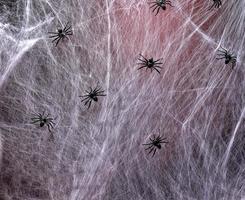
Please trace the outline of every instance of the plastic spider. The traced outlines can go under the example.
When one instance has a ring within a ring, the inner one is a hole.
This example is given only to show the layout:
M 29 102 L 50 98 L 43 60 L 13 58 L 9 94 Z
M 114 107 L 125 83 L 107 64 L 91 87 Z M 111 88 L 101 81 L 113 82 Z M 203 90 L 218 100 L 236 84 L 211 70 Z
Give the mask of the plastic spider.
M 138 69 L 138 70 L 143 68 L 145 67 L 147 69 L 151 69 L 151 73 L 153 70 L 153 69 L 157 71 L 160 75 L 160 71 L 156 68 L 162 68 L 159 65 L 164 63 L 158 62 L 158 61 L 162 60 L 160 59 L 154 61 L 153 58 L 148 59 L 144 57 L 144 56 L 140 54 L 140 55 L 143 59 L 143 61 L 140 57 L 138 60 L 142 62 L 136 64 L 141 65 Z
M 220 48 L 222 49 L 218 49 L 219 53 L 217 55 L 220 57 L 216 58 L 217 60 L 224 59 L 225 59 L 225 64 L 229 64 L 230 62 L 233 66 L 237 63 L 236 62 L 237 57 L 233 55 L 230 51 L 225 49 L 222 47 Z
M 144 150 L 149 150 L 148 154 L 150 154 L 153 150 L 153 154 L 152 157 L 155 155 L 157 148 L 160 149 L 161 149 L 161 144 L 165 143 L 169 143 L 166 141 L 165 142 L 166 138 L 161 138 L 161 136 L 160 135 L 156 137 L 154 136 L 156 135 L 153 135 L 153 139 L 150 138 L 150 141 L 152 142 L 148 143 L 142 145 L 149 145 L 149 147 L 148 147 Z
M 171 5 L 169 6 L 173 7 L 170 0 L 157 0 L 153 2 L 149 2 L 149 4 L 154 4 L 149 8 L 154 8 L 152 12 L 154 13 L 154 12 L 157 8 L 157 11 L 155 15 L 155 16 L 160 12 L 158 11 L 162 8 L 164 10 L 166 10 L 166 5 Z
M 52 43 L 56 41 L 57 41 L 55 46 L 57 46 L 60 40 L 62 39 L 63 42 L 64 38 L 68 38 L 67 35 L 71 35 L 73 34 L 71 30 L 71 26 L 72 25 L 68 26 L 68 22 L 65 27 L 64 28 L 64 29 L 59 28 L 58 27 L 57 32 L 47 32 L 52 35 L 48 37 L 50 38 L 54 38 L 52 42 Z
M 97 85 L 95 89 L 92 89 L 90 86 L 90 91 L 87 91 L 86 89 L 87 94 L 82 96 L 78 96 L 84 98 L 80 101 L 82 102 L 85 101 L 85 105 L 84 103 L 85 107 L 88 103 L 88 109 L 90 108 L 92 101 L 93 101 L 97 102 L 98 100 L 98 96 L 106 96 L 104 93 L 103 95 L 104 91 L 100 89 L 102 88 L 97 86 L 99 85 Z
M 49 131 L 51 132 L 51 128 L 55 128 L 53 126 L 56 124 L 52 121 L 55 119 L 47 117 L 50 115 L 48 113 L 45 117 L 45 112 L 42 113 L 44 114 L 37 113 L 39 114 L 35 114 L 35 115 L 32 119 L 31 117 L 32 123 L 32 124 L 39 123 L 40 127 L 44 127 L 42 126 L 47 125 Z
M 218 8 L 222 5 L 222 1 L 220 0 L 213 0 L 213 4 L 212 5 L 209 9 L 210 11 L 213 7 Z

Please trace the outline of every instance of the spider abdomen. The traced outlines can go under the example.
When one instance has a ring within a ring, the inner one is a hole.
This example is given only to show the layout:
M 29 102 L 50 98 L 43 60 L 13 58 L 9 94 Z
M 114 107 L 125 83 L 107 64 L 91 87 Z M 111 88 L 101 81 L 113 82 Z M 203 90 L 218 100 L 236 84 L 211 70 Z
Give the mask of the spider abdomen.
M 231 60 L 232 59 L 231 56 L 228 55 L 225 59 L 225 64 L 229 64 L 229 63 Z
M 97 102 L 98 100 L 98 98 L 97 97 L 93 97 L 93 100 Z

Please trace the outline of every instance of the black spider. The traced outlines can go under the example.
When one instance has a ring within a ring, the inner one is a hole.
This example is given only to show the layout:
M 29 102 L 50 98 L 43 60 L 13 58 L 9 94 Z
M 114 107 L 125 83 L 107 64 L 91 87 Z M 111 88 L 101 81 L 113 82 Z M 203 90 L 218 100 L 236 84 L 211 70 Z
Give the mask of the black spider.
M 140 55 L 143 59 L 143 61 L 140 57 L 138 60 L 142 62 L 136 64 L 141 65 L 138 69 L 138 70 L 143 68 L 145 67 L 147 69 L 151 69 L 151 73 L 153 70 L 154 68 L 160 75 L 160 71 L 156 68 L 162 68 L 159 65 L 164 63 L 158 62 L 159 61 L 162 59 L 155 60 L 154 62 L 153 58 L 148 59 L 144 57 L 144 56 L 140 54 Z
M 32 119 L 31 117 L 32 122 L 30 123 L 36 124 L 34 123 L 39 123 L 40 127 L 44 127 L 42 126 L 47 125 L 49 131 L 51 132 L 51 128 L 55 128 L 53 126 L 56 124 L 52 121 L 55 119 L 47 117 L 50 115 L 48 113 L 45 117 L 45 112 L 42 113 L 44 114 L 37 113 L 39 114 L 35 114 L 35 115 Z
M 156 137 L 154 136 L 156 135 L 153 135 L 153 139 L 150 138 L 150 141 L 152 142 L 148 143 L 142 145 L 149 145 L 149 147 L 148 147 L 144 150 L 149 150 L 148 154 L 150 154 L 153 150 L 153 154 L 152 157 L 155 155 L 157 148 L 160 149 L 161 149 L 161 144 L 165 143 L 169 143 L 166 141 L 165 142 L 166 138 L 161 138 L 161 136 L 160 135 Z
M 220 0 L 213 0 L 213 4 L 212 5 L 209 9 L 210 11 L 213 7 L 218 8 L 222 5 L 222 1 Z
M 64 28 L 64 29 L 59 28 L 58 27 L 57 32 L 47 32 L 52 35 L 48 37 L 50 38 L 54 38 L 55 39 L 51 42 L 53 42 L 57 41 L 55 46 L 57 46 L 60 40 L 62 39 L 62 42 L 64 38 L 68 38 L 67 35 L 71 35 L 73 34 L 71 30 L 71 26 L 72 25 L 68 26 L 68 22 L 65 27 Z
M 162 8 L 164 10 L 166 10 L 166 5 L 171 5 L 169 6 L 173 7 L 170 0 L 156 0 L 153 2 L 149 2 L 149 4 L 153 4 L 154 5 L 150 6 L 150 8 L 154 8 L 152 12 L 154 13 L 154 12 L 157 8 L 157 11 L 155 15 L 155 16 L 160 12 L 158 11 Z
M 92 89 L 90 86 L 90 91 L 87 91 L 86 89 L 87 94 L 82 96 L 78 96 L 84 98 L 80 101 L 82 102 L 85 101 L 85 105 L 84 103 L 85 107 L 88 103 L 88 109 L 90 108 L 92 101 L 93 101 L 97 102 L 98 100 L 98 96 L 106 96 L 104 93 L 103 95 L 104 91 L 100 89 L 102 88 L 97 86 L 99 85 L 97 85 L 95 89 Z
M 219 53 L 217 55 L 220 57 L 216 58 L 217 60 L 224 59 L 225 59 L 225 64 L 227 64 L 231 63 L 233 67 L 236 63 L 236 61 L 237 57 L 233 55 L 230 51 L 225 49 L 222 47 L 220 48 L 222 49 L 218 49 Z

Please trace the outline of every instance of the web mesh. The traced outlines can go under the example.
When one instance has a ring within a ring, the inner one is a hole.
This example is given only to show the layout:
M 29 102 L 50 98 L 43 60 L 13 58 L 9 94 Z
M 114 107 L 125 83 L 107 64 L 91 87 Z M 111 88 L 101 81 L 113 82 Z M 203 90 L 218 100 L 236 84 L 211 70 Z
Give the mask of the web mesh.
M 71 0 L 0 0 L 0 48 L 1 52 L 0 83 L 0 124 L 1 138 L 0 152 L 1 164 L 0 199 L 9 200 L 32 200 L 36 199 L 73 200 L 156 200 L 160 199 L 173 200 L 233 200 L 244 199 L 244 170 L 245 166 L 244 131 L 245 98 L 244 93 L 245 0 L 231 1 L 223 0 L 220 9 L 211 8 L 213 1 L 185 0 L 175 0 L 166 10 L 162 10 L 155 16 L 147 1 Z M 78 96 L 97 85 L 101 86 L 108 96 L 99 98 L 97 102 L 93 102 L 89 110 Z M 72 25 L 73 35 L 61 42 L 55 47 L 47 32 L 64 27 L 68 21 Z M 154 157 L 150 156 L 141 144 L 148 142 L 153 134 L 166 137 L 169 143 L 158 149 Z M 160 74 L 154 71 L 144 69 L 138 70 L 137 61 L 140 53 L 147 58 L 162 59 Z M 47 128 L 31 123 L 32 114 L 45 112 L 54 118 L 55 127 L 50 134 Z M 216 60 L 218 49 L 222 46 L 237 56 L 236 66 L 226 65 L 224 60 Z

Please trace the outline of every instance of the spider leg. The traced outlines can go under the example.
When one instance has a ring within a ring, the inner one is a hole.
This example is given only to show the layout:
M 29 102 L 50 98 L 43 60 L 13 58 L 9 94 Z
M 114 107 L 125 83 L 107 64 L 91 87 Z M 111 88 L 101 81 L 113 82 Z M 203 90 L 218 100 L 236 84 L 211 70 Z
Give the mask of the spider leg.
M 142 54 L 138 54 L 142 57 L 143 57 L 143 59 L 147 62 L 148 62 L 148 58 L 147 60 Z M 139 59 L 140 59 L 140 58 L 139 57 Z
M 55 119 L 51 118 L 47 118 L 47 119 L 50 123 L 54 123 L 53 120 Z
M 159 134 L 156 139 L 156 140 L 160 140 L 161 138 L 161 136 Z
M 154 63 L 162 63 L 158 61 L 163 60 L 161 59 L 157 59 L 159 60 L 155 60 Z
M 214 6 L 216 4 L 212 4 L 212 6 L 207 10 L 211 10 Z
M 164 141 L 159 141 L 160 144 L 165 143 L 166 143 L 166 144 L 170 142 Z
M 151 1 L 153 2 L 148 2 L 148 4 L 157 4 L 157 2 L 155 1 Z
M 49 123 L 52 128 L 54 128 L 55 124 L 55 123 L 52 122 L 51 124 L 51 122 Z
M 82 98 L 81 102 L 85 101 L 91 98 L 89 97 L 87 97 L 83 99 Z
M 57 46 L 61 38 L 60 37 L 57 41 L 55 46 Z
M 141 144 L 144 145 L 152 145 L 152 143 L 143 143 L 145 144 Z
M 148 63 L 145 62 L 141 62 L 143 63 L 135 63 L 138 65 L 146 65 Z
M 97 86 L 94 90 L 94 92 L 96 92 L 97 93 L 98 91 L 99 93 L 102 88 Z
M 106 94 L 102 93 L 97 93 L 96 96 L 106 96 Z
M 220 48 L 226 51 L 227 51 L 224 47 L 220 46 Z
M 87 105 L 90 100 L 91 102 L 91 99 L 87 99 L 85 103 L 84 102 L 85 107 Z
M 103 89 L 101 88 L 96 91 L 99 95 L 99 93 L 104 93 L 105 91 L 100 89 Z
M 48 123 L 47 125 L 51 126 L 51 128 L 54 128 L 52 123 Z
M 150 5 L 150 9 L 155 7 L 156 9 L 158 6 L 159 5 L 155 4 L 151 6 Z
M 154 65 L 162 64 L 164 63 L 158 62 L 154 62 Z
M 35 120 L 37 121 L 29 122 L 33 124 L 39 122 L 41 121 L 39 120 Z
M 217 58 L 215 59 L 220 60 L 225 58 L 227 57 L 223 57 L 221 58 Z
M 63 30 L 64 32 L 69 29 L 66 28 L 68 27 L 66 26 L 70 23 L 68 22 L 67 22 Z
M 53 41 L 52 39 L 52 43 L 61 38 L 59 37 L 55 38 Z
M 147 66 L 142 66 L 137 69 L 138 70 L 139 70 L 145 67 L 147 68 Z
M 56 32 L 47 32 L 50 34 L 57 34 L 58 36 L 58 33 Z
M 147 151 L 149 149 L 154 148 L 153 145 L 150 146 L 145 149 Z
M 215 4 L 215 8 L 219 8 L 219 2 L 218 2 L 216 3 Z
M 159 66 L 158 66 L 154 66 L 154 68 L 163 68 Z
M 59 37 L 58 34 L 57 35 L 49 36 L 49 38 Z
M 171 7 L 175 7 L 170 3 L 172 2 L 167 2 L 164 4 L 170 5 Z
M 149 5 L 152 4 L 152 6 L 158 6 L 157 2 L 148 2 Z
M 227 52 L 228 54 L 228 51 L 222 47 L 221 48 L 223 49 L 218 49 L 218 51 L 226 54 Z
M 164 138 L 160 138 L 159 136 L 159 140 L 162 141 L 168 139 L 166 137 Z
M 103 93 L 105 91 L 101 89 L 103 88 L 100 87 L 96 89 L 95 88 L 93 92 L 96 94 Z
M 40 117 L 33 117 L 35 118 L 31 118 L 31 120 L 40 120 Z
M 222 49 L 218 49 L 219 52 L 225 53 L 229 52 L 225 49 L 223 47 Z
M 51 132 L 50 125 L 48 123 L 47 125 L 49 132 Z
M 72 32 L 72 27 L 71 29 L 72 26 L 71 25 L 65 30 L 63 30 L 67 33 Z
M 157 8 L 157 11 L 155 15 L 156 17 L 159 12 L 160 8 L 161 7 L 156 7 L 152 10 L 153 14 L 154 12 Z
M 65 38 L 70 39 L 66 36 L 68 35 L 64 35 L 64 37 L 62 37 L 62 42 L 64 39 Z
M 73 34 L 72 30 L 69 30 L 65 32 L 66 35 L 70 34 L 71 36 Z
M 89 97 L 89 95 L 81 95 L 78 97 Z
M 221 56 L 225 56 L 227 54 L 225 53 L 219 53 L 216 55 Z
M 147 153 L 149 154 L 155 149 L 153 146 L 152 149 Z
M 144 63 L 147 63 L 148 61 L 148 60 L 144 58 L 144 60 L 143 60 L 140 58 L 138 58 L 138 60 Z
M 164 58 L 162 58 L 155 60 L 154 63 L 155 63 L 163 59 Z
M 72 33 L 72 32 L 71 28 L 70 30 L 71 26 L 67 29 L 63 31 L 66 33 Z
M 154 66 L 153 70 L 154 68 L 160 75 L 160 71 L 156 68 Z
M 90 101 L 88 106 L 88 110 L 90 108 L 92 101 Z
M 156 149 L 155 147 L 152 157 L 154 157 L 155 153 L 156 153 Z

